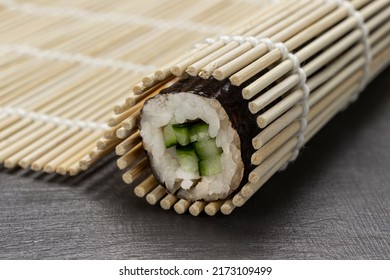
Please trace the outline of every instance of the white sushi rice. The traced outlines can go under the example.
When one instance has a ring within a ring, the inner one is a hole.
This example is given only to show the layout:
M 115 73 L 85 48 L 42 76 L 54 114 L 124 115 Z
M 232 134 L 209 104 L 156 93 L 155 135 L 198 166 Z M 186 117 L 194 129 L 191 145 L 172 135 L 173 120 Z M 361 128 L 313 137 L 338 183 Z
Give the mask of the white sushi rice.
M 189 192 L 183 195 L 188 199 L 193 200 L 205 199 L 206 200 L 224 198 L 240 184 L 243 174 L 244 166 L 241 158 L 240 141 L 237 132 L 233 128 L 226 112 L 217 100 L 203 97 L 191 93 L 181 92 L 181 93 L 157 95 L 146 103 L 143 109 L 140 123 L 142 136 L 145 150 L 148 152 L 149 158 L 156 175 L 165 185 L 167 189 L 173 192 L 179 188 L 183 189 L 178 193 Z M 200 177 L 198 173 L 190 173 L 183 171 L 175 157 L 175 152 L 174 148 L 166 149 L 162 128 L 169 124 L 184 123 L 195 119 L 200 119 L 209 125 L 209 134 L 212 138 L 216 137 L 216 142 L 217 146 L 222 148 L 223 152 L 221 156 L 222 166 L 222 172 L 214 175 Z

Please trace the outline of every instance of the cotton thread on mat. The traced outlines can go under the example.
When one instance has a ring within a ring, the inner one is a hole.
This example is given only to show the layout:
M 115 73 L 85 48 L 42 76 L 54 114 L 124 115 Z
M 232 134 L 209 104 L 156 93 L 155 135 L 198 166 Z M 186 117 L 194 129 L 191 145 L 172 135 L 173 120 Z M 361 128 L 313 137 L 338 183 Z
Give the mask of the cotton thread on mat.
M 41 16 L 56 16 L 76 18 L 76 19 L 95 22 L 104 22 L 120 24 L 137 25 L 144 25 L 160 29 L 179 29 L 209 34 L 212 33 L 219 33 L 223 31 L 222 27 L 204 24 L 183 20 L 174 20 L 158 19 L 141 15 L 124 15 L 112 12 L 108 13 L 99 13 L 77 8 L 67 7 L 63 7 L 59 8 L 55 7 L 48 7 L 27 3 L 19 3 L 13 0 L 0 0 L 0 4 L 8 8 L 8 9 Z
M 304 71 L 300 66 L 300 62 L 297 56 L 289 51 L 287 47 L 281 42 L 274 43 L 270 38 L 257 38 L 252 36 L 246 37 L 235 35 L 231 36 L 227 35 L 220 35 L 217 39 L 213 38 L 206 38 L 205 41 L 206 43 L 211 45 L 219 40 L 223 42 L 225 45 L 233 41 L 235 41 L 241 44 L 248 42 L 252 44 L 252 47 L 255 47 L 261 44 L 265 44 L 269 51 L 274 49 L 278 49 L 282 56 L 282 60 L 284 61 L 288 59 L 292 62 L 293 69 L 292 73 L 298 74 L 300 80 L 297 87 L 302 89 L 303 93 L 303 97 L 301 103 L 303 108 L 303 112 L 299 118 L 300 122 L 300 128 L 297 134 L 298 140 L 297 144 L 294 149 L 291 157 L 289 162 L 295 161 L 298 156 L 300 151 L 304 144 L 305 140 L 305 132 L 308 124 L 307 119 L 307 115 L 309 111 L 309 101 L 310 89 L 306 83 L 307 77 Z M 280 169 L 285 169 L 289 163 L 287 163 Z
M 18 116 L 22 118 L 29 118 L 35 121 L 41 121 L 47 123 L 52 123 L 60 126 L 63 125 L 72 128 L 90 129 L 95 130 L 104 130 L 108 129 L 108 125 L 104 123 L 99 123 L 91 121 L 74 120 L 70 119 L 62 118 L 41 113 L 26 110 L 21 108 L 9 107 L 0 107 L 0 114 L 11 115 Z
M 40 59 L 47 59 L 59 61 L 64 62 L 79 63 L 93 67 L 102 68 L 110 68 L 132 72 L 148 73 L 149 72 L 156 69 L 156 67 L 151 65 L 144 65 L 136 64 L 118 60 L 111 59 L 97 58 L 92 57 L 81 54 L 70 53 L 54 50 L 44 50 L 30 46 L 26 45 L 18 44 L 0 44 L 0 51 L 16 53 L 22 55 L 28 55 Z
M 340 7 L 344 7 L 347 9 L 350 16 L 356 19 L 359 27 L 362 31 L 362 36 L 361 41 L 364 46 L 364 55 L 365 59 L 364 70 L 364 76 L 360 83 L 359 87 L 356 93 L 352 96 L 351 101 L 352 103 L 358 99 L 360 92 L 364 90 L 368 83 L 369 79 L 370 69 L 370 65 L 372 61 L 371 46 L 369 40 L 370 33 L 369 35 L 369 30 L 365 22 L 362 14 L 357 10 L 355 8 L 349 1 L 345 0 L 327 0 L 327 2 L 333 3 L 337 3 Z

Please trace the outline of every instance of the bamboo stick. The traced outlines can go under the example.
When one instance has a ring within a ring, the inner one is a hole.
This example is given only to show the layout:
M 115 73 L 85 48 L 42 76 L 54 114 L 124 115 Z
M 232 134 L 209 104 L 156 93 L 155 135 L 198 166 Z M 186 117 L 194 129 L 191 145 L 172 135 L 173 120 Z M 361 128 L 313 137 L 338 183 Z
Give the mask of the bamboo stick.
M 123 155 L 132 149 L 135 145 L 136 144 L 140 142 L 140 133 L 141 132 L 137 131 L 136 132 L 116 146 L 115 150 L 117 155 L 121 156 L 122 155 Z
M 114 141 L 110 139 L 99 139 L 99 140 L 96 144 L 96 148 L 99 150 L 111 149 L 116 147 L 116 146 L 120 141 L 119 139 L 115 139 Z
M 137 162 L 135 166 L 126 172 L 122 175 L 123 180 L 126 184 L 130 184 L 145 171 L 145 169 L 148 165 L 149 162 L 148 161 L 146 157 Z
M 119 169 L 124 169 L 130 165 L 136 160 L 143 154 L 142 143 L 139 143 L 135 146 L 128 152 L 124 155 L 120 157 L 117 161 L 117 165 Z
M 221 212 L 225 215 L 230 215 L 234 210 L 236 206 L 233 204 L 233 200 L 232 199 L 228 199 L 222 206 L 221 208 Z
M 176 202 L 178 200 L 177 196 L 171 194 L 167 194 L 160 202 L 160 206 L 165 210 L 169 210 Z
M 150 175 L 147 179 L 142 182 L 136 187 L 135 186 L 134 193 L 139 197 L 143 197 L 147 194 L 156 186 L 157 186 L 157 183 L 153 175 Z
M 216 201 L 208 203 L 204 209 L 205 213 L 210 216 L 214 216 L 220 210 L 222 205 L 223 205 L 226 200 L 219 200 L 217 201 Z
M 174 204 L 174 210 L 179 214 L 183 214 L 187 211 L 191 204 L 190 202 L 184 199 L 180 199 L 179 201 Z
M 205 208 L 207 204 L 207 202 L 203 201 L 197 201 L 193 203 L 192 203 L 190 207 L 189 206 L 189 211 L 192 216 L 198 216 Z
M 147 194 L 146 199 L 149 204 L 154 205 L 159 201 L 163 198 L 162 197 L 166 194 L 166 192 L 165 188 L 160 185 L 157 186 L 157 187 L 153 189 L 150 193 Z
M 129 124 L 127 127 L 131 127 L 130 129 L 128 129 L 124 127 L 119 128 L 116 132 L 116 137 L 120 139 L 124 139 L 131 135 L 135 132 L 136 132 L 137 128 L 133 127 L 130 126 Z M 135 118 L 132 118 L 132 120 L 135 124 Z

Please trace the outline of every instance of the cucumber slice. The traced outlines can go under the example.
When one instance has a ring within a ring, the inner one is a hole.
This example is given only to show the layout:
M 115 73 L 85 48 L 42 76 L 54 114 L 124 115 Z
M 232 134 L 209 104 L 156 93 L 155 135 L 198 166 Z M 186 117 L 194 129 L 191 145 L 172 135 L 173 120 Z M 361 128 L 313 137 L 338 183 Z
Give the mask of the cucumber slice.
M 173 146 L 176 146 L 178 142 L 174 131 L 172 127 L 172 125 L 166 125 L 168 126 L 164 127 L 163 131 L 165 143 L 166 148 L 169 148 Z
M 189 133 L 190 141 L 193 142 L 200 141 L 204 141 L 210 139 L 210 136 L 208 132 L 209 126 L 209 125 L 203 122 L 196 124 L 189 128 Z
M 217 174 L 221 172 L 222 172 L 222 166 L 221 159 L 221 155 L 217 155 L 215 156 L 210 158 L 204 159 L 199 161 L 199 172 L 201 176 L 207 176 Z
M 195 142 L 194 144 L 194 148 L 197 155 L 200 160 L 211 158 L 215 156 L 219 155 L 223 152 L 221 148 L 216 146 L 216 142 L 215 138 L 213 138 L 208 140 Z
M 172 125 L 173 130 L 178 143 L 182 146 L 185 146 L 189 144 L 190 142 L 189 134 L 188 129 L 189 125 L 187 124 L 176 124 Z
M 177 146 L 176 149 L 176 158 L 178 161 L 181 167 L 184 171 L 191 172 L 197 172 L 198 170 L 198 159 L 192 145 L 189 145 L 185 146 Z

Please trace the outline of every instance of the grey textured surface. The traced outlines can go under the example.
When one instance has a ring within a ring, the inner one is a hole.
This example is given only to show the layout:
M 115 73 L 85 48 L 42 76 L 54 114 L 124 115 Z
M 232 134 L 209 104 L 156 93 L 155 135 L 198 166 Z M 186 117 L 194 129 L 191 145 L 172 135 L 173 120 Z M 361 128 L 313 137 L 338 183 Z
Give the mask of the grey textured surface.
M 389 87 L 390 69 L 386 70 L 365 91 L 358 102 L 332 120 L 306 147 L 296 162 L 285 171 L 276 175 L 243 207 L 237 210 L 230 216 L 219 215 L 215 217 L 182 215 L 148 205 L 144 200 L 135 197 L 131 188 L 121 181 L 121 174 L 115 166 L 115 156 L 111 155 L 92 170 L 74 178 L 43 174 L 22 170 L 6 170 L 0 166 L 0 259 L 106 259 L 151 258 L 166 259 L 251 258 L 288 259 L 390 259 L 390 91 Z

